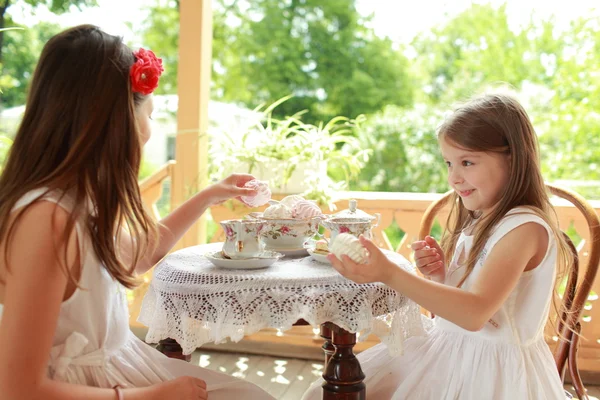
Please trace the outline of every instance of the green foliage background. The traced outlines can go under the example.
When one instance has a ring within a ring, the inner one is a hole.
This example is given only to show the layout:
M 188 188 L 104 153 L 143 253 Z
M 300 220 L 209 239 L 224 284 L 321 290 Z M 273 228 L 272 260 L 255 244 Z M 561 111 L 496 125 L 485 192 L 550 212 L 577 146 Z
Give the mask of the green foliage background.
M 600 107 L 600 24 L 597 17 L 582 16 L 563 31 L 559 31 L 554 19 L 534 20 L 517 30 L 511 26 L 505 6 L 476 4 L 432 29 L 418 34 L 409 45 L 398 45 L 385 38 L 377 38 L 368 24 L 369 18 L 358 15 L 355 0 L 315 1 L 251 0 L 247 2 L 216 0 L 214 4 L 213 77 L 212 98 L 254 107 L 263 102 L 270 103 L 287 94 L 296 95 L 276 112 L 289 116 L 304 108 L 310 112 L 302 117 L 309 122 L 324 121 L 337 114 L 353 118 L 364 113 L 367 119 L 355 133 L 363 148 L 372 150 L 372 155 L 357 178 L 350 182 L 352 190 L 441 192 L 447 189 L 443 164 L 438 155 L 435 132 L 445 113 L 456 103 L 493 86 L 505 85 L 513 89 L 527 108 L 538 132 L 542 151 L 543 172 L 548 181 L 559 181 L 589 197 L 600 198 L 600 186 L 584 182 L 600 181 L 600 123 L 598 111 Z M 144 32 L 145 43 L 169 55 L 168 64 L 173 72 L 164 88 L 167 93 L 176 88 L 176 50 L 178 18 L 177 2 L 158 0 L 151 10 Z
M 355 0 L 250 0 L 246 1 L 214 0 L 212 99 L 254 108 L 260 104 L 270 104 L 285 96 L 294 95 L 274 110 L 274 117 L 284 119 L 303 110 L 302 122 L 316 125 L 339 115 L 352 119 L 365 115 L 352 134 L 362 149 L 371 151 L 370 158 L 350 181 L 350 188 L 357 190 L 440 192 L 447 190 L 444 167 L 438 153 L 435 132 L 445 113 L 456 103 L 493 86 L 506 85 L 514 89 L 530 114 L 540 139 L 544 175 L 548 181 L 560 181 L 590 198 L 600 198 L 600 22 L 597 15 L 585 15 L 560 31 L 554 19 L 536 20 L 518 28 L 511 26 L 505 6 L 478 4 L 418 35 L 409 44 L 398 44 L 375 35 L 368 16 L 358 14 Z M 2 107 L 22 104 L 27 84 L 44 41 L 59 28 L 43 23 L 25 30 L 5 33 L 2 49 L 4 63 L 0 82 Z M 147 5 L 148 17 L 138 27 L 144 45 L 152 49 L 164 59 L 166 66 L 159 93 L 176 93 L 179 2 L 175 0 L 154 0 Z M 86 5 L 92 1 L 26 1 L 32 4 L 53 4 L 56 11 L 65 11 L 67 3 Z M 341 181 L 347 179 L 343 172 L 333 170 L 330 175 Z M 4 19 L 10 24 L 10 11 Z

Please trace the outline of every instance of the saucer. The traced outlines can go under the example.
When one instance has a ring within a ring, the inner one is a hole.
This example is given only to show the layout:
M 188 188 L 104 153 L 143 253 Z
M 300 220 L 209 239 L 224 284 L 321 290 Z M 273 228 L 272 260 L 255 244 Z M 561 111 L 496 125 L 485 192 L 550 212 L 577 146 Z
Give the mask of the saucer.
M 270 251 L 282 253 L 286 256 L 303 256 L 307 254 L 307 249 L 303 247 L 297 248 L 277 248 L 266 246 L 265 249 L 266 251 Z
M 220 251 L 206 253 L 204 256 L 216 266 L 224 268 L 235 269 L 247 269 L 245 270 L 265 268 L 270 266 L 283 257 L 285 255 L 278 252 L 268 251 L 263 252 L 260 257 L 244 259 L 232 259 L 224 258 Z
M 313 259 L 320 263 L 327 264 L 331 265 L 331 263 L 327 257 L 327 255 L 325 255 L 318 253 L 316 253 L 312 250 L 314 249 L 307 249 L 308 252 Z

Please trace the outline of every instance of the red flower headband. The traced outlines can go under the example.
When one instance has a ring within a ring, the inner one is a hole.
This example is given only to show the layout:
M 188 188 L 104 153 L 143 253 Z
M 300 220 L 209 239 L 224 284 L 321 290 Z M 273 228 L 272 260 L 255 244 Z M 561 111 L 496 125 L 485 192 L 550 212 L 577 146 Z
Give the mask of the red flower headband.
M 145 95 L 149 95 L 157 88 L 159 79 L 164 69 L 162 65 L 162 59 L 156 57 L 156 56 L 152 51 L 141 48 L 134 54 L 136 60 L 130 70 L 130 78 L 133 91 Z

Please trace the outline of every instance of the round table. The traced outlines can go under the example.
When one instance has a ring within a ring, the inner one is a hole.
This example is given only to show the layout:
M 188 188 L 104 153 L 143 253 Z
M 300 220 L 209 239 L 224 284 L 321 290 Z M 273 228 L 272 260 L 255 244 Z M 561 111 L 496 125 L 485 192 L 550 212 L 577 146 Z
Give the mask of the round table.
M 380 283 L 357 284 L 343 277 L 329 265 L 318 262 L 308 255 L 283 258 L 267 268 L 252 270 L 226 269 L 214 266 L 203 254 L 220 250 L 222 243 L 213 243 L 186 248 L 170 254 L 156 266 L 152 280 L 143 301 L 139 321 L 148 327 L 147 342 L 168 344 L 161 347 L 165 353 L 169 353 L 168 343 L 176 347 L 170 351 L 170 356 L 189 355 L 197 348 L 208 342 L 220 343 L 227 339 L 235 342 L 264 328 L 275 328 L 285 331 L 300 321 L 320 328 L 324 343 L 325 361 L 323 399 L 363 399 L 365 395 L 362 369 L 352 350 L 357 340 L 374 333 L 394 353 L 401 354 L 404 338 L 424 334 L 419 306 L 392 289 Z M 403 268 L 414 273 L 414 268 L 402 255 L 386 250 L 387 257 Z

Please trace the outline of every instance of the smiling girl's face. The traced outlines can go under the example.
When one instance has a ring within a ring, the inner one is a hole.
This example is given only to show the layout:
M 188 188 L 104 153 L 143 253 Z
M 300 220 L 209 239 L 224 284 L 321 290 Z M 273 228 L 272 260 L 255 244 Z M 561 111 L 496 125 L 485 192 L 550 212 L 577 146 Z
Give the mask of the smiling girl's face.
M 458 147 L 452 142 L 443 137 L 440 140 L 441 153 L 448 167 L 448 181 L 450 185 L 461 198 L 465 208 L 471 211 L 481 211 L 484 215 L 490 212 L 497 203 L 509 181 L 510 155 L 502 153 L 472 151 Z

